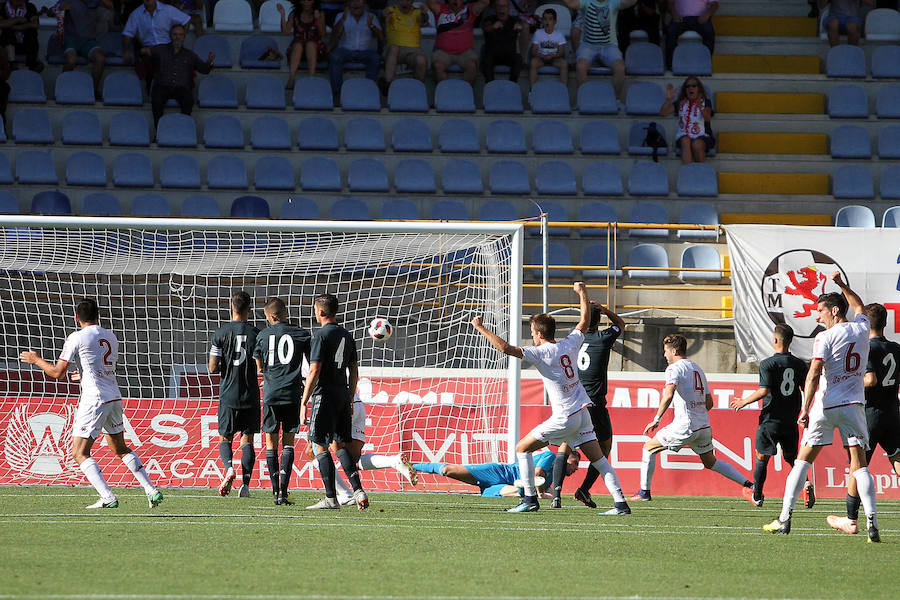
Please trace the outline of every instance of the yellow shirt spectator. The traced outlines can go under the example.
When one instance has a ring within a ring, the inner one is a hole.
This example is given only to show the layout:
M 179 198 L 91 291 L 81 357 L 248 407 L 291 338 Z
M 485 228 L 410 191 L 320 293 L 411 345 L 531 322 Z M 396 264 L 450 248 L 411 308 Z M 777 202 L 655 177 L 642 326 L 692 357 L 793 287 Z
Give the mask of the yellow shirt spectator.
M 420 48 L 421 27 L 420 22 L 421 16 L 421 10 L 417 7 L 413 7 L 411 11 L 407 13 L 400 10 L 399 6 L 392 6 L 385 9 L 387 42 L 389 45 Z

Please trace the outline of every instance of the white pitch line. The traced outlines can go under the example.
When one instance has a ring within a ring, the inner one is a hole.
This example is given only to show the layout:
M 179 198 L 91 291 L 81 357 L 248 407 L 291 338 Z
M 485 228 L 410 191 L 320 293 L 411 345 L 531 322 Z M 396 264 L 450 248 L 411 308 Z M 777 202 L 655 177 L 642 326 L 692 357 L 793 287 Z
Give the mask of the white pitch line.
M 62 594 L 53 595 L 41 594 L 0 594 L 0 600 L 35 600 L 39 599 L 56 600 L 203 600 L 371 600 L 541 600 L 541 596 L 530 595 L 526 596 L 499 595 L 495 596 L 481 595 L 339 595 L 316 594 L 296 595 L 258 595 L 206 594 L 202 595 L 164 594 Z M 588 596 L 566 597 L 554 596 L 552 600 L 668 600 L 664 597 L 631 595 L 629 596 Z M 713 597 L 695 597 L 707 600 L 746 600 L 743 598 Z M 688 600 L 692 597 L 683 597 L 683 600 Z M 782 598 L 778 600 L 790 600 Z

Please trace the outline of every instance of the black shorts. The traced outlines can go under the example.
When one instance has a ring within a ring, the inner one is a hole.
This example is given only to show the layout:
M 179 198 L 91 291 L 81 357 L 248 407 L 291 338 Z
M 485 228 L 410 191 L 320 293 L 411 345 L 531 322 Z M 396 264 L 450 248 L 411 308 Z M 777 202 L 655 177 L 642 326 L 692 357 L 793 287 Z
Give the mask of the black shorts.
M 597 438 L 598 442 L 603 442 L 612 438 L 612 430 L 610 417 L 607 408 L 603 406 L 592 405 L 587 408 L 591 418 Z
M 867 462 L 871 460 L 875 450 L 876 445 L 880 445 L 889 457 L 894 456 L 900 449 L 900 414 L 866 410 L 867 425 L 869 430 L 869 449 L 867 453 Z
M 705 145 L 705 150 L 707 153 L 715 147 L 715 138 L 711 136 L 707 135 L 699 138 L 691 138 L 694 139 L 700 139 L 704 141 Z M 682 139 L 687 136 L 682 136 L 676 140 L 676 144 L 680 145 Z
M 235 433 L 239 432 L 243 435 L 248 435 L 255 434 L 260 432 L 260 408 L 236 409 L 220 406 L 218 410 L 218 432 L 220 436 L 231 438 Z
M 331 442 L 348 443 L 352 442 L 352 414 L 351 405 L 349 401 L 323 399 L 322 395 L 313 395 L 311 404 L 312 404 L 309 421 L 309 441 L 321 446 L 328 446 Z
M 799 443 L 799 431 L 796 425 L 788 425 L 777 423 L 768 422 L 759 424 L 756 435 L 756 451 L 760 454 L 771 456 L 777 455 L 777 445 L 780 444 L 785 461 L 790 463 L 797 458 Z
M 300 424 L 299 415 L 299 405 L 295 404 L 282 404 L 272 405 L 263 403 L 263 418 L 262 431 L 266 433 L 278 433 L 280 424 L 282 433 L 298 433 Z

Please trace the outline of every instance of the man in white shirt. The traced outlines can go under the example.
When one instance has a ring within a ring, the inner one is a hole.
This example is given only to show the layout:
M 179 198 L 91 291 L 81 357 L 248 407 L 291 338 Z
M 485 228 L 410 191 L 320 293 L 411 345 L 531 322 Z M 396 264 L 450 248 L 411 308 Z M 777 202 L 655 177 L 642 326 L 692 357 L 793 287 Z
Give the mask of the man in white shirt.
M 150 47 L 167 44 L 171 42 L 170 32 L 173 25 L 183 25 L 187 35 L 190 24 L 190 16 L 170 5 L 156 0 L 143 0 L 142 5 L 133 10 L 129 16 L 122 32 L 123 48 L 123 63 L 128 64 L 134 63 L 134 39 L 138 42 L 141 47 Z M 148 94 L 150 93 L 153 76 L 153 64 L 147 57 L 141 57 L 135 67 L 139 77 L 146 82 Z
M 70 363 L 76 360 L 81 364 L 73 380 L 81 380 L 81 395 L 74 421 L 72 446 L 73 458 L 87 478 L 100 495 L 100 499 L 87 509 L 118 508 L 118 500 L 109 487 L 96 461 L 89 454 L 96 437 L 104 430 L 108 444 L 134 475 L 145 490 L 151 509 L 163 501 L 163 495 L 151 482 L 139 458 L 125 443 L 122 401 L 115 374 L 117 360 L 118 340 L 111 331 L 99 326 L 99 309 L 95 300 L 85 299 L 77 304 L 75 314 L 80 330 L 69 335 L 57 363 L 52 364 L 43 359 L 33 350 L 24 351 L 19 355 L 22 362 L 36 365 L 46 374 L 55 379 L 65 378 Z
M 818 321 L 826 328 L 815 337 L 812 357 L 804 390 L 804 400 L 797 423 L 805 429 L 797 459 L 787 479 L 781 515 L 763 528 L 766 532 L 790 534 L 792 511 L 813 462 L 823 447 L 831 444 L 836 427 L 850 458 L 850 472 L 856 481 L 858 490 L 867 518 L 867 542 L 880 542 L 876 516 L 876 501 L 874 480 L 867 467 L 866 452 L 869 445 L 868 430 L 865 413 L 864 379 L 869 349 L 869 320 L 863 313 L 864 306 L 859 296 L 843 281 L 838 271 L 829 276 L 844 294 L 831 293 L 820 295 L 817 300 Z M 848 306 L 854 310 L 855 318 L 851 323 L 845 318 Z
M 471 324 L 501 353 L 531 362 L 541 374 L 552 410 L 551 417 L 536 427 L 518 442 L 516 449 L 520 475 L 524 483 L 524 499 L 520 504 L 507 512 L 535 512 L 539 507 L 535 476 L 533 452 L 551 444 L 559 446 L 564 443 L 583 452 L 591 463 L 601 474 L 615 502 L 615 507 L 603 514 L 612 515 L 631 514 L 630 509 L 624 497 L 615 472 L 605 457 L 597 440 L 590 414 L 587 409 L 592 403 L 580 381 L 577 365 L 577 356 L 589 324 L 591 307 L 584 282 L 575 282 L 573 288 L 580 300 L 580 319 L 574 330 L 562 340 L 555 341 L 556 320 L 546 314 L 533 315 L 530 320 L 531 333 L 534 346 L 520 347 L 510 344 L 485 327 L 481 316 L 474 317 Z

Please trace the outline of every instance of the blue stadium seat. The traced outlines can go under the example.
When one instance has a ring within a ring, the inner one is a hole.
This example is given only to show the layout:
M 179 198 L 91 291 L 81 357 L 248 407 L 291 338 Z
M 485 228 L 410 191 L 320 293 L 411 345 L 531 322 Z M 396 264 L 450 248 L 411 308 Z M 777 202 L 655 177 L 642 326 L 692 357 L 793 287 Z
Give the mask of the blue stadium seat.
M 284 219 L 303 220 L 314 220 L 320 218 L 320 211 L 318 206 L 314 200 L 304 197 L 291 197 L 282 204 L 280 218 Z
M 681 256 L 681 265 L 682 269 L 690 269 L 694 268 L 703 269 L 722 269 L 721 258 L 716 248 L 710 245 L 694 245 L 684 249 Z M 681 270 L 680 277 L 684 282 L 698 281 L 720 280 L 723 276 L 722 271 L 693 271 Z
M 271 115 L 267 115 L 256 118 L 251 125 L 251 147 L 255 150 L 290 150 L 292 146 L 290 129 L 286 121 L 282 117 Z
M 528 97 L 529 103 L 534 114 L 569 114 L 571 110 L 568 90 L 566 86 L 559 81 L 551 80 L 539 80 L 532 87 Z
M 431 152 L 433 148 L 431 140 L 431 134 L 427 124 L 419 119 L 411 118 L 404 118 L 394 123 L 391 134 L 392 142 L 392 147 L 395 152 Z
M 253 17 L 250 5 L 246 0 L 218 0 L 215 4 L 213 11 L 213 23 L 215 31 L 249 32 L 253 30 Z
M 830 48 L 826 57 L 826 76 L 833 77 L 866 78 L 866 61 L 864 51 L 859 47 L 846 44 L 843 44 Z
M 93 105 L 95 101 L 95 97 L 92 78 L 88 73 L 80 71 L 61 72 L 56 78 L 54 99 L 57 104 L 68 105 Z
M 438 83 L 435 89 L 435 110 L 438 112 L 471 113 L 475 112 L 474 94 L 471 86 L 468 82 L 458 79 L 447 79 Z
M 370 213 L 368 205 L 361 200 L 354 198 L 343 198 L 338 200 L 332 205 L 330 213 L 332 220 L 344 220 L 363 221 L 370 220 Z
M 196 159 L 193 155 L 185 154 L 169 154 L 163 158 L 160 167 L 160 183 L 163 188 L 201 188 L 200 170 Z
M 218 218 L 222 216 L 220 208 L 215 199 L 209 196 L 200 194 L 187 196 L 181 203 L 181 216 L 195 218 Z
M 618 221 L 613 207 L 605 202 L 594 201 L 580 204 L 578 215 L 578 221 L 585 223 L 612 223 Z M 578 230 L 581 237 L 607 237 L 607 230 L 598 228 L 583 228 Z
M 618 132 L 614 124 L 608 121 L 602 120 L 596 120 L 585 123 L 582 127 L 580 139 L 580 147 L 582 154 L 604 154 L 615 155 L 620 154 L 621 150 L 618 137 Z
M 456 118 L 443 121 L 440 125 L 438 137 L 438 146 L 441 152 L 448 153 L 460 152 L 471 153 L 478 153 L 480 149 L 478 134 L 474 124 L 470 121 Z
M 302 150 L 328 150 L 337 151 L 339 147 L 337 130 L 334 122 L 327 118 L 319 117 L 308 117 L 299 122 L 298 129 L 298 147 Z
M 414 78 L 400 78 L 392 81 L 388 93 L 388 107 L 391 112 L 427 112 L 429 108 L 426 89 L 424 83 Z
M 214 114 L 207 117 L 205 121 L 203 134 L 204 140 L 204 145 L 208 148 L 225 148 L 242 149 L 245 143 L 244 140 L 243 128 L 239 120 L 235 116 L 228 114 Z
M 900 159 L 900 125 L 891 125 L 880 129 L 878 141 L 878 155 L 880 159 Z
M 124 64 L 122 56 L 123 47 L 122 38 L 122 33 L 117 31 L 109 31 L 97 37 L 97 42 L 100 46 L 105 56 L 105 66 L 120 66 Z
M 527 168 L 521 162 L 509 160 L 496 161 L 490 168 L 489 173 L 489 188 L 492 194 L 506 194 L 529 195 L 531 192 L 531 188 Z
M 540 211 L 547 214 L 548 223 L 563 222 L 569 221 L 568 215 L 563 205 L 557 202 L 541 199 L 536 209 L 533 205 L 529 207 L 529 218 L 540 218 Z M 548 226 L 548 234 L 552 236 L 568 236 L 570 233 L 570 229 L 566 227 L 558 227 Z M 541 232 L 540 228 L 531 228 L 529 233 L 533 236 L 540 236 Z M 537 208 L 541 209 L 538 212 Z
M 282 60 L 260 60 L 260 57 L 266 54 L 268 48 L 278 48 L 278 43 L 271 37 L 264 35 L 251 35 L 244 39 L 241 43 L 239 54 L 239 59 L 241 68 L 257 69 L 280 69 Z
M 295 190 L 295 184 L 294 169 L 288 159 L 281 156 L 263 156 L 256 161 L 254 169 L 254 185 L 257 190 Z
M 522 102 L 521 89 L 517 83 L 506 80 L 495 79 L 484 86 L 483 97 L 484 113 L 507 113 L 520 114 L 524 111 Z
M 507 120 L 495 120 L 488 124 L 486 135 L 486 148 L 489 153 L 506 153 L 523 154 L 527 152 L 524 129 L 519 121 Z
M 381 111 L 381 106 L 380 94 L 377 84 L 373 81 L 366 78 L 351 78 L 344 81 L 341 87 L 340 96 L 341 108 L 346 111 Z
M 665 101 L 666 97 L 662 87 L 654 82 L 636 81 L 629 86 L 626 96 L 625 111 L 627 115 L 658 115 L 662 105 Z
M 839 199 L 874 199 L 874 186 L 871 173 L 868 169 L 860 165 L 845 165 L 832 174 L 832 189 L 833 197 Z
M 211 189 L 239 189 L 243 190 L 248 188 L 249 181 L 245 163 L 241 158 L 231 155 L 219 155 L 211 158 L 207 165 L 207 186 Z
M 718 196 L 718 179 L 715 171 L 708 163 L 695 163 L 684 164 L 679 168 L 677 178 L 676 188 L 678 196 L 699 197 L 714 197 Z
M 429 215 L 429 219 L 443 221 L 467 221 L 471 220 L 470 213 L 467 207 L 463 202 L 456 200 L 441 200 L 434 203 L 431 208 Z
M 380 160 L 372 158 L 361 158 L 351 162 L 348 169 L 348 187 L 351 192 L 388 192 L 390 188 L 389 186 L 387 170 L 384 164 Z
M 248 109 L 267 109 L 282 110 L 286 107 L 284 83 L 281 78 L 270 75 L 256 75 L 251 77 L 247 81 L 245 95 L 245 103 Z
M 636 42 L 629 45 L 625 53 L 625 64 L 626 74 L 631 75 L 664 75 L 664 66 L 662 50 L 659 45 L 646 42 Z
M 198 105 L 202 108 L 238 108 L 238 102 L 237 89 L 235 84 L 228 76 L 221 74 L 210 74 L 201 79 L 198 88 Z
M 131 72 L 112 72 L 107 75 L 103 82 L 102 94 L 104 106 L 142 106 L 143 102 L 143 95 L 141 83 L 137 76 Z
M 532 146 L 535 154 L 557 154 L 561 155 L 574 153 L 574 149 L 572 141 L 572 135 L 567 125 L 563 121 L 550 120 L 545 121 L 540 121 L 535 124 L 532 133 Z
M 0 154 L 0 184 L 12 184 L 14 180 L 13 181 L 12 170 L 11 165 L 9 159 L 6 154 Z
M 670 278 L 669 270 L 663 270 L 669 268 L 668 257 L 665 249 L 661 246 L 657 244 L 640 244 L 631 249 L 628 258 L 628 266 L 633 267 L 652 267 L 656 269 L 652 270 L 642 270 L 628 269 L 627 272 L 628 277 L 636 279 L 666 279 Z
M 879 185 L 880 195 L 883 200 L 895 200 L 900 199 L 900 166 L 895 165 L 884 168 L 881 173 Z
M 692 43 L 678 44 L 674 52 L 672 64 L 672 71 L 673 75 L 691 76 L 707 76 L 712 75 L 712 68 L 711 55 L 709 50 L 704 44 Z
M 0 143 L 5 143 L 7 140 L 5 128 L 5 125 L 3 117 L 0 117 Z
M 681 210 L 679 217 L 679 224 L 702 225 L 708 225 L 719 226 L 718 214 L 713 206 L 706 204 L 699 203 L 684 206 Z M 716 239 L 718 236 L 718 232 L 714 230 L 692 230 L 686 229 L 677 231 L 677 238 L 682 239 Z
M 352 151 L 385 151 L 385 140 L 384 133 L 382 129 L 381 121 L 371 118 L 360 118 L 350 119 L 345 125 L 344 130 L 344 144 L 347 150 Z
M 877 92 L 876 103 L 876 113 L 878 118 L 900 118 L 900 84 L 883 85 Z
M 827 96 L 828 106 L 828 113 L 831 118 L 867 118 L 869 113 L 868 108 L 868 100 L 865 92 L 861 86 L 854 84 L 842 84 L 833 86 L 829 91 Z
M 900 46 L 893 45 L 887 46 L 878 46 L 873 49 L 871 60 L 871 73 L 873 78 L 900 78 Z
M 535 187 L 538 194 L 545 195 L 577 195 L 577 188 L 575 174 L 569 163 L 562 161 L 548 161 L 538 165 L 535 176 Z
M 10 90 L 8 101 L 12 103 L 35 103 L 42 104 L 46 103 L 46 97 L 43 80 L 40 74 L 27 69 L 18 69 L 11 72 L 8 79 Z
M 585 165 L 582 175 L 582 191 L 587 196 L 620 196 L 624 195 L 624 191 L 621 173 L 614 163 L 603 161 L 596 161 Z
M 109 143 L 113 146 L 141 146 L 145 147 L 150 145 L 150 139 L 149 126 L 147 117 L 144 113 L 136 111 L 124 112 L 114 114 L 110 119 L 109 126 Z
M 894 206 L 889 208 L 884 212 L 881 226 L 884 228 L 900 228 L 900 206 Z
M 588 265 L 598 267 L 591 269 L 584 269 L 582 275 L 584 279 L 594 279 L 612 277 L 621 277 L 623 274 L 622 270 L 618 268 L 618 261 L 614 245 L 610 247 L 606 242 L 588 244 L 583 248 L 581 262 L 582 265 Z M 605 237 L 605 230 L 592 230 L 595 231 L 602 231 Z
M 162 147 L 171 147 L 192 148 L 197 146 L 197 137 L 196 124 L 193 117 L 179 113 L 170 113 L 162 116 L 159 120 L 157 127 L 157 146 Z
M 382 204 L 381 215 L 381 219 L 386 220 L 416 220 L 420 219 L 419 209 L 415 203 L 407 199 L 389 198 Z
M 18 110 L 13 117 L 12 139 L 19 144 L 53 144 L 55 141 L 50 121 L 49 114 L 43 109 L 36 109 L 31 108 Z
M 117 187 L 148 187 L 152 188 L 154 185 L 154 179 L 152 165 L 149 157 L 143 154 L 133 153 L 117 154 L 113 164 L 113 184 Z
M 483 193 L 483 186 L 481 174 L 479 167 L 475 162 L 469 160 L 455 159 L 444 163 L 442 171 L 442 187 L 445 194 L 479 194 Z
M 104 187 L 106 184 L 106 167 L 103 158 L 98 154 L 91 152 L 75 152 L 69 156 L 66 162 L 66 181 L 67 185 Z
M 478 221 L 513 221 L 518 219 L 517 211 L 514 205 L 508 201 L 500 200 L 491 200 L 486 202 L 482 202 L 478 217 Z
M 395 188 L 398 193 L 435 193 L 436 189 L 434 172 L 430 162 L 418 159 L 406 159 L 398 162 L 394 169 L 394 184 Z
M 118 198 L 110 193 L 102 192 L 94 192 L 84 197 L 82 201 L 81 215 L 100 216 L 118 216 L 122 214 L 120 202 Z
M 632 223 L 653 224 L 668 224 L 668 216 L 665 208 L 659 204 L 648 202 L 636 202 L 632 209 L 627 220 Z M 669 233 L 667 229 L 635 229 L 629 229 L 629 235 L 633 237 L 649 237 L 664 238 L 668 237 Z
M 600 80 L 590 80 L 580 85 L 577 94 L 577 105 L 579 113 L 583 115 L 608 114 L 617 114 L 619 109 L 617 101 L 613 87 L 609 82 Z
M 851 158 L 871 158 L 871 142 L 867 130 L 860 126 L 850 125 L 844 125 L 832 130 L 830 137 L 831 158 L 853 159 Z
M 52 158 L 49 152 L 34 150 L 20 152 L 16 158 L 16 179 L 21 184 L 57 184 L 58 180 Z
M 0 190 L 0 214 L 19 214 L 18 202 L 15 196 L 6 190 Z
M 137 196 L 133 199 L 131 213 L 134 216 L 159 217 L 167 217 L 171 216 L 171 212 L 168 199 L 160 194 L 152 193 L 148 193 Z
M 232 203 L 230 210 L 230 216 L 234 218 L 255 219 L 266 219 L 270 218 L 270 209 L 267 201 L 260 197 L 251 195 L 247 195 L 236 198 Z
M 67 113 L 63 116 L 61 138 L 62 143 L 68 145 L 94 145 L 98 146 L 102 145 L 103 139 L 101 125 L 99 119 L 96 114 L 83 111 L 73 111 Z
M 294 108 L 298 110 L 327 111 L 331 111 L 334 107 L 333 94 L 328 79 L 321 77 L 301 77 L 296 80 L 292 98 Z
M 642 121 L 636 121 L 631 126 L 629 130 L 627 151 L 629 155 L 645 156 L 649 156 L 653 154 L 652 148 L 644 144 L 649 123 Z M 658 149 L 657 156 L 666 156 L 668 153 L 668 147 Z M 666 142 L 666 132 L 664 127 L 658 125 L 658 131 Z
M 335 161 L 329 158 L 318 156 L 305 160 L 301 168 L 301 185 L 304 190 L 311 191 L 341 191 L 341 183 L 339 167 Z
M 209 52 L 215 52 L 215 57 L 213 67 L 217 69 L 221 68 L 230 69 L 233 65 L 232 52 L 230 44 L 225 36 L 217 34 L 208 33 L 197 38 L 194 43 L 193 50 L 203 61 L 208 57 Z
M 72 215 L 70 199 L 64 193 L 57 191 L 43 191 L 33 195 L 30 213 L 38 215 Z
M 667 196 L 669 192 L 669 188 L 667 174 L 665 168 L 662 164 L 644 160 L 640 160 L 635 162 L 629 174 L 628 185 L 629 194 L 635 196 Z
M 548 266 L 571 266 L 572 262 L 570 252 L 568 246 L 559 242 L 550 242 L 548 245 L 548 253 L 547 262 Z M 552 268 L 548 270 L 548 277 L 556 279 L 561 278 L 570 281 L 574 278 L 574 270 L 570 269 L 556 269 Z M 534 248 L 531 255 L 532 264 L 537 265 L 543 264 L 543 249 L 541 244 L 537 244 Z M 531 277 L 539 279 L 544 277 L 540 268 L 530 269 Z
M 835 227 L 876 228 L 876 223 L 875 216 L 869 207 L 858 205 L 851 205 L 840 208 L 837 212 L 835 218 Z

